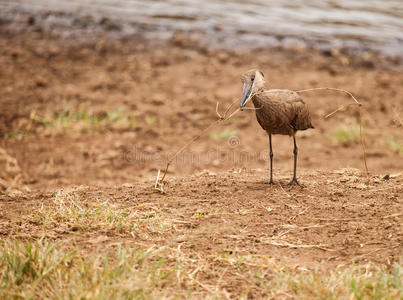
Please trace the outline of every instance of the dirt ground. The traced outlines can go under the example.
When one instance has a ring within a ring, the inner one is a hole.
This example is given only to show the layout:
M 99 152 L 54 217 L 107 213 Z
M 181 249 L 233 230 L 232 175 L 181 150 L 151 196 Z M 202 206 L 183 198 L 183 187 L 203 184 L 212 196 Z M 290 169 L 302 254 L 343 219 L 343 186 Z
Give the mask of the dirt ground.
M 269 256 L 290 265 L 299 265 L 309 268 L 371 262 L 389 265 L 400 260 L 402 252 L 403 152 L 402 148 L 403 74 L 401 67 L 385 63 L 368 53 L 353 58 L 336 51 L 322 54 L 315 50 L 287 49 L 264 49 L 251 52 L 214 50 L 193 44 L 192 40 L 176 38 L 168 44 L 154 46 L 139 40 L 118 41 L 100 37 L 97 42 L 74 42 L 40 32 L 17 33 L 2 29 L 0 36 L 0 146 L 7 152 L 2 159 L 4 170 L 0 200 L 0 235 L 4 238 L 36 239 L 44 235 L 57 240 L 68 239 L 74 233 L 75 242 L 88 247 L 117 243 L 177 246 L 206 255 L 223 251 Z M 355 107 L 348 108 L 327 119 L 323 116 L 352 100 L 343 94 L 327 91 L 303 93 L 312 112 L 315 129 L 298 134 L 300 187 L 286 187 L 292 175 L 292 143 L 289 137 L 275 136 L 273 142 L 275 187 L 268 186 L 268 138 L 256 122 L 253 111 L 241 112 L 221 126 L 213 128 L 177 159 L 170 169 L 164 195 L 153 189 L 157 171 L 163 168 L 167 158 L 216 119 L 216 102 L 220 111 L 241 95 L 240 74 L 255 66 L 264 72 L 269 87 L 298 90 L 316 87 L 334 87 L 349 90 L 362 102 L 369 176 L 365 175 L 361 147 L 357 133 L 359 114 Z M 23 216 L 55 204 L 55 194 L 67 190 L 88 206 L 103 199 L 120 207 L 135 210 L 153 210 L 171 222 L 164 234 L 144 237 L 109 232 L 101 227 L 89 232 L 76 233 L 76 227 L 60 225 L 46 230 L 34 222 L 23 222 Z
M 57 193 L 67 193 L 75 197 L 87 207 L 105 200 L 121 209 L 152 211 L 163 220 L 168 220 L 172 223 L 162 233 L 149 236 L 122 234 L 101 227 L 89 232 L 84 232 L 75 237 L 76 242 L 90 248 L 99 237 L 101 244 L 107 245 L 115 243 L 168 246 L 174 248 L 181 244 L 182 250 L 195 251 L 204 254 L 216 254 L 224 251 L 241 255 L 252 254 L 274 258 L 278 261 L 291 266 L 299 265 L 311 269 L 324 265 L 337 266 L 355 263 L 375 262 L 389 265 L 400 261 L 402 248 L 402 178 L 397 176 L 387 179 L 380 177 L 367 178 L 356 169 L 344 169 L 332 172 L 314 171 L 303 172 L 304 186 L 290 190 L 279 186 L 268 187 L 264 179 L 265 173 L 261 171 L 230 171 L 217 174 L 207 172 L 182 178 L 170 178 L 165 195 L 153 190 L 149 181 L 136 181 L 131 184 L 108 186 L 81 186 L 50 193 L 34 192 L 21 197 L 6 196 L 1 203 L 2 219 L 0 234 L 4 237 L 39 238 L 44 235 L 53 239 L 65 239 L 78 230 L 74 225 L 56 224 L 44 230 L 41 222 L 23 222 L 25 216 L 33 215 L 44 207 L 50 211 L 57 206 Z M 285 186 L 288 178 L 282 176 L 279 183 Z

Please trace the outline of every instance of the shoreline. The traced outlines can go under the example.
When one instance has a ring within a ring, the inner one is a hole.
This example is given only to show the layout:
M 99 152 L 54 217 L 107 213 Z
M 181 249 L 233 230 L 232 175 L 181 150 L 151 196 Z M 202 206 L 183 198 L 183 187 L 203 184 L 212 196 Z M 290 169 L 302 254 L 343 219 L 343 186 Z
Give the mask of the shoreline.
M 277 37 L 276 45 L 267 44 L 254 47 L 243 44 L 235 47 L 229 46 L 212 39 L 207 32 L 191 30 L 187 31 L 166 31 L 160 26 L 142 23 L 130 22 L 118 22 L 107 17 L 87 15 L 78 15 L 73 13 L 46 11 L 34 13 L 13 9 L 10 14 L 0 15 L 0 34 L 28 34 L 32 33 L 47 37 L 64 39 L 70 43 L 96 43 L 101 39 L 121 42 L 130 41 L 139 42 L 149 47 L 155 47 L 169 45 L 192 49 L 203 52 L 251 53 L 268 51 L 273 52 L 289 51 L 299 53 L 307 53 L 327 57 L 343 57 L 344 64 L 348 60 L 360 65 L 365 65 L 370 68 L 377 67 L 395 68 L 403 65 L 403 54 L 399 56 L 387 55 L 376 50 L 363 47 L 359 48 L 339 47 L 322 47 L 314 42 L 303 45 L 299 43 L 281 43 L 287 36 Z M 222 29 L 218 25 L 214 31 L 218 34 Z

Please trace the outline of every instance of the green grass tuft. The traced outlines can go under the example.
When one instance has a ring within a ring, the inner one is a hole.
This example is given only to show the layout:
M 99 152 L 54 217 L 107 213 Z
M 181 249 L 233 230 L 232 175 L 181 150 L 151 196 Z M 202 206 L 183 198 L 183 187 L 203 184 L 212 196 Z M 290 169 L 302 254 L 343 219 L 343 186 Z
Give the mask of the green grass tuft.
M 236 131 L 234 130 L 224 129 L 226 130 L 220 131 L 222 132 L 210 134 L 210 138 L 214 140 L 220 140 L 227 139 L 232 136 L 236 135 Z
M 360 137 L 360 129 L 358 125 L 356 125 L 348 127 L 345 125 L 339 125 L 336 130 L 332 133 L 330 137 L 332 141 L 337 142 L 335 143 L 347 144 L 358 141 Z
M 158 124 L 158 119 L 155 117 L 151 117 L 146 119 L 146 124 L 150 126 L 153 126 Z
M 390 150 L 394 152 L 400 154 L 398 153 L 403 153 L 403 142 L 400 142 L 396 140 L 392 139 L 388 141 L 389 146 Z
M 38 125 L 49 129 L 53 132 L 65 132 L 73 130 L 78 131 L 83 133 L 91 131 L 102 131 L 110 129 L 130 129 L 135 123 L 135 117 L 130 115 L 125 107 L 119 107 L 115 109 L 110 109 L 104 112 L 95 113 L 86 105 L 81 105 L 76 109 L 66 108 L 60 112 L 48 112 L 43 116 L 38 115 L 34 110 L 30 115 L 30 120 Z

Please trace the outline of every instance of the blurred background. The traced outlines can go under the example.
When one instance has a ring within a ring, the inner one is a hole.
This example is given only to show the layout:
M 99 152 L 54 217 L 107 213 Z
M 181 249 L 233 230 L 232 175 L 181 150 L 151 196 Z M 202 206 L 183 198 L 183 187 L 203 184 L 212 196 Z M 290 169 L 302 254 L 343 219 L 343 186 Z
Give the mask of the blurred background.
M 303 0 L 293 1 L 275 0 L 271 1 L 257 0 L 244 1 L 228 0 L 208 0 L 204 1 L 192 0 L 155 0 L 151 1 L 131 0 L 37 0 L 30 1 L 18 0 L 0 0 L 0 8 L 4 17 L 11 11 L 45 13 L 44 25 L 48 27 L 78 25 L 80 21 L 77 16 L 88 17 L 81 20 L 88 27 L 91 21 L 100 22 L 110 29 L 114 29 L 122 35 L 138 34 L 139 29 L 149 32 L 149 38 L 169 38 L 173 31 L 201 32 L 209 43 L 218 46 L 249 48 L 284 45 L 308 46 L 313 45 L 321 49 L 338 48 L 346 48 L 358 50 L 375 49 L 391 55 L 402 55 L 403 41 L 403 3 L 399 0 L 370 0 L 366 1 L 354 0 L 335 1 L 331 0 Z

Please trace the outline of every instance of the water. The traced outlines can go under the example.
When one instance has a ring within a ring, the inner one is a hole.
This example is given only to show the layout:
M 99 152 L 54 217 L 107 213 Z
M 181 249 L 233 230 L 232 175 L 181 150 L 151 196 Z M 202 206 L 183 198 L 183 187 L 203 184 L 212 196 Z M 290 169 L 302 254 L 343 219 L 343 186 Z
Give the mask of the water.
M 149 24 L 149 34 L 161 38 L 170 36 L 173 31 L 180 30 L 205 32 L 209 43 L 230 47 L 259 47 L 269 45 L 289 45 L 305 46 L 313 44 L 320 48 L 341 47 L 378 50 L 389 55 L 403 56 L 403 0 L 296 0 L 292 1 L 282 0 L 186 0 L 44 0 L 0 0 L 0 9 L 17 9 L 30 12 L 45 11 L 60 11 L 82 15 L 91 15 L 97 18 L 107 17 L 123 24 Z M 135 26 L 122 26 L 124 33 L 136 30 Z

